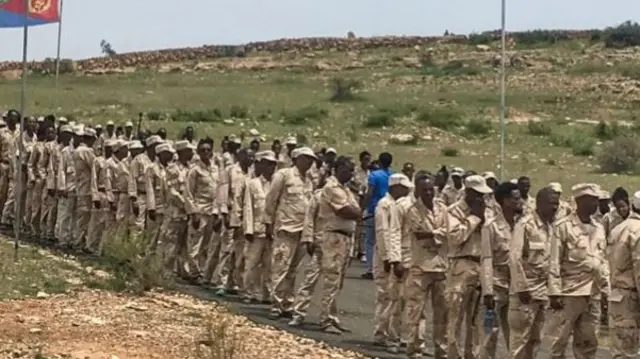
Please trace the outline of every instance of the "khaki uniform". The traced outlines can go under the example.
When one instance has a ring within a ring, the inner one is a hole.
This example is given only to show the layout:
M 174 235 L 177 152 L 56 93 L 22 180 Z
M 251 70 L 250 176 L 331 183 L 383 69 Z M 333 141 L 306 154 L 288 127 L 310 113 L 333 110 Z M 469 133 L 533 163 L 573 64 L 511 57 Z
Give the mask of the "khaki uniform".
M 632 211 L 628 218 L 611 231 L 610 261 L 611 265 L 611 294 L 609 298 L 609 313 L 611 317 L 612 358 L 636 358 L 638 351 L 638 332 L 640 328 L 640 299 L 639 295 L 640 283 L 640 215 Z
M 10 183 L 14 174 L 11 164 L 14 156 L 13 144 L 19 133 L 19 129 L 17 128 L 13 131 L 7 128 L 0 130 L 0 213 L 2 213 L 7 199 Z
M 62 197 L 58 202 L 58 220 L 56 226 L 58 228 L 56 236 L 62 244 L 71 244 L 72 232 L 75 221 L 76 193 L 75 194 L 76 186 L 75 166 L 74 164 L 72 154 L 74 150 L 72 145 L 68 145 L 61 150 L 60 162 L 60 166 L 57 172 L 57 187 L 61 192 Z
M 368 178 L 370 171 L 366 169 L 362 169 L 361 166 L 357 166 L 353 180 L 353 187 L 358 189 L 357 195 L 358 195 L 357 199 L 363 198 L 366 194 L 368 187 Z M 354 238 L 354 254 L 364 254 L 365 249 L 364 245 L 365 237 L 365 224 L 363 219 L 362 219 L 357 222 L 355 235 Z M 362 218 L 366 215 L 364 212 Z
M 247 179 L 243 205 L 243 226 L 245 235 L 253 235 L 253 240 L 247 243 L 245 254 L 246 260 L 245 266 L 244 281 L 246 297 L 250 299 L 266 301 L 271 299 L 271 265 L 273 248 L 271 238 L 267 238 L 266 227 L 266 215 L 265 211 L 266 203 L 266 197 L 272 183 L 261 176 L 257 178 Z
M 55 225 L 57 218 L 57 197 L 55 193 L 56 189 L 56 175 L 60 161 L 60 145 L 54 140 L 45 143 L 43 151 L 38 168 L 45 180 L 42 196 L 42 204 L 40 220 L 40 229 L 43 235 L 47 238 L 55 238 Z M 53 195 L 48 194 L 51 192 Z
M 157 160 L 146 168 L 144 179 L 146 196 L 146 211 L 155 211 L 155 219 L 147 218 L 146 223 L 146 232 L 148 233 L 150 241 L 147 250 L 149 253 L 155 252 L 163 223 L 166 203 L 166 168 Z
M 119 193 L 117 189 L 118 181 L 117 174 L 118 176 L 118 166 L 119 160 L 114 156 L 109 157 L 111 158 L 105 160 L 104 169 L 105 173 L 104 177 L 105 185 L 105 191 L 107 202 L 107 207 L 104 216 L 104 230 L 101 237 L 100 244 L 103 248 L 108 241 L 116 236 L 118 228 L 118 224 L 116 220 L 117 209 Z M 103 252 L 101 248 L 99 252 Z
M 447 268 L 447 242 L 448 224 L 447 207 L 439 201 L 435 201 L 432 209 L 427 208 L 423 201 L 418 198 L 408 210 L 403 221 L 403 238 L 407 238 L 408 254 L 403 256 L 403 262 L 409 269 L 404 290 L 405 308 L 404 319 L 408 335 L 407 355 L 409 358 L 420 357 L 421 332 L 420 327 L 420 320 L 429 299 L 433 309 L 433 345 L 435 349 L 435 358 L 446 358 L 446 329 L 447 317 L 445 293 L 446 287 L 445 275 Z M 427 233 L 432 232 L 434 237 L 430 239 L 420 239 L 416 237 L 416 233 Z
M 550 272 L 548 284 L 548 296 L 561 296 L 565 308 L 553 312 L 549 322 L 548 334 L 552 341 L 551 352 L 551 357 L 563 357 L 571 335 L 573 334 L 573 350 L 575 358 L 595 358 L 598 346 L 597 325 L 600 314 L 600 294 L 609 292 L 609 272 L 605 257 L 606 240 L 603 227 L 594 221 L 586 224 L 582 223 L 575 213 L 558 221 L 554 229 L 550 249 Z
M 322 190 L 320 189 L 315 191 L 309 202 L 305 216 L 304 222 L 304 226 L 300 242 L 303 244 L 314 246 L 313 254 L 309 257 L 304 270 L 304 278 L 298 289 L 295 299 L 294 308 L 294 316 L 302 318 L 305 318 L 321 273 L 321 269 L 323 256 L 322 247 L 322 243 L 324 231 L 324 225 L 319 216 L 319 206 L 322 195 Z
M 127 238 L 132 218 L 132 211 L 130 198 L 128 196 L 128 189 L 130 178 L 130 157 L 126 157 L 121 160 L 115 160 L 116 165 L 113 177 L 116 182 L 112 182 L 113 194 L 117 204 L 116 205 L 117 210 L 116 213 L 115 218 L 117 225 L 117 232 L 116 236 L 123 238 Z
M 278 162 L 277 164 L 277 168 L 278 170 L 291 167 L 293 166 L 293 159 L 286 153 L 280 153 L 277 157 Z
M 556 213 L 556 220 L 559 220 L 570 215 L 573 211 L 573 209 L 570 204 L 566 201 L 562 199 L 560 199 L 559 205 L 558 209 Z
M 133 213 L 132 226 L 131 230 L 134 235 L 138 237 L 142 236 L 145 229 L 146 209 L 147 202 L 146 201 L 147 194 L 146 190 L 145 177 L 146 170 L 152 163 L 150 159 L 146 153 L 142 153 L 131 159 L 130 170 L 130 174 L 128 188 L 128 195 L 130 199 L 135 199 L 135 203 L 138 208 L 138 214 Z
M 542 330 L 544 325 L 547 302 L 547 283 L 549 272 L 549 258 L 550 242 L 553 230 L 551 226 L 544 223 L 535 212 L 531 212 L 520 220 L 515 226 L 512 239 L 509 245 L 509 264 L 511 279 L 509 307 L 510 351 L 512 359 L 532 359 L 536 357 L 541 341 Z M 526 304 L 520 301 L 518 293 L 527 292 L 531 294 L 531 301 Z
M 166 172 L 166 204 L 163 223 L 158 246 L 165 249 L 165 268 L 169 271 L 176 272 L 179 276 L 184 276 L 184 268 L 196 267 L 194 263 L 190 263 L 191 261 L 187 248 L 188 222 L 188 213 L 194 212 L 194 201 L 186 196 L 187 178 L 189 167 L 177 161 L 168 166 Z
M 492 280 L 492 274 L 491 261 L 483 260 L 482 248 L 491 245 L 483 242 L 487 240 L 489 236 L 482 236 L 481 219 L 471 214 L 470 209 L 463 198 L 448 208 L 450 230 L 448 254 L 450 261 L 447 282 L 448 321 L 447 326 L 448 358 L 459 358 L 460 327 L 464 318 L 466 330 L 464 347 L 466 359 L 475 357 L 473 345 L 477 343 L 477 332 L 474 332 L 474 320 L 481 290 L 488 291 L 492 290 L 489 284 Z M 485 218 L 489 218 L 492 210 L 486 209 Z
M 187 213 L 190 217 L 190 222 L 194 216 L 200 219 L 199 227 L 195 228 L 189 222 L 189 230 L 187 246 L 190 259 L 185 270 L 193 277 L 201 277 L 206 272 L 212 272 L 213 268 L 209 261 L 213 234 L 214 220 L 214 216 L 217 217 L 219 213 L 216 197 L 220 174 L 218 167 L 212 161 L 208 166 L 200 160 L 193 166 L 188 171 L 186 182 L 186 186 L 184 194 L 186 198 L 194 206 L 190 206 Z
M 602 223 L 609 245 L 613 245 L 612 239 L 610 239 L 610 235 L 614 228 L 624 221 L 624 218 L 615 209 L 603 216 Z
M 91 194 L 93 203 L 98 202 L 100 207 L 96 208 L 94 203 L 91 208 L 91 212 L 87 235 L 86 248 L 89 251 L 97 254 L 101 252 L 102 246 L 101 242 L 103 233 L 105 229 L 106 218 L 110 209 L 107 194 L 107 175 L 106 164 L 107 160 L 103 157 L 95 157 L 92 164 L 91 171 Z
M 92 191 L 91 187 L 92 181 L 92 169 L 94 164 L 95 156 L 93 149 L 84 144 L 80 144 L 73 153 L 73 159 L 75 166 L 76 181 L 77 183 L 76 192 L 77 198 L 75 216 L 75 223 L 73 235 L 74 246 L 78 248 L 84 247 L 86 238 L 88 231 L 92 208 Z
M 11 167 L 13 171 L 12 177 L 9 186 L 7 197 L 0 222 L 6 225 L 13 225 L 16 214 L 16 201 L 20 201 L 23 215 L 31 209 L 25 207 L 27 189 L 30 187 L 28 181 L 28 169 L 27 167 L 31 152 L 36 141 L 35 134 L 30 135 L 25 131 L 22 137 L 22 145 L 26 153 L 23 157 L 21 164 L 19 161 L 20 137 L 15 137 L 11 149 L 12 156 L 11 159 Z M 19 165 L 22 169 L 22 178 L 16 178 L 18 171 Z M 20 181 L 21 187 L 16 186 L 16 180 Z M 24 217 L 19 220 L 24 223 Z
M 45 180 L 44 176 L 44 172 L 41 168 L 41 158 L 43 157 L 44 147 L 44 142 L 38 141 L 33 146 L 32 151 L 27 166 L 27 179 L 28 177 L 27 193 L 25 213 L 25 220 L 28 230 L 38 238 L 40 235 L 40 222 L 42 203 L 41 199 Z
M 340 183 L 335 176 L 330 176 L 323 188 L 318 206 L 318 216 L 324 230 L 320 244 L 322 256 L 321 265 L 321 272 L 323 276 L 323 285 L 321 294 L 320 317 L 321 324 L 340 324 L 337 317 L 336 302 L 342 285 L 348 262 L 351 239 L 355 230 L 355 221 L 338 217 L 337 212 L 346 207 L 352 206 L 359 207 L 356 199 L 349 187 Z
M 390 329 L 389 316 L 387 315 L 388 309 L 391 299 L 388 288 L 390 280 L 397 281 L 394 275 L 384 270 L 384 262 L 401 262 L 401 243 L 402 231 L 396 202 L 391 195 L 387 193 L 379 202 L 375 211 L 375 225 L 376 241 L 373 268 L 374 281 L 376 289 L 374 316 L 374 341 L 383 344 L 398 344 L 396 343 L 387 343 L 389 337 L 394 335 L 389 333 Z
M 535 198 L 530 195 L 525 199 L 523 197 L 523 215 L 527 215 L 532 213 L 535 212 L 536 206 L 536 202 Z
M 441 198 L 445 204 L 445 205 L 450 206 L 454 204 L 463 198 L 465 192 L 465 188 L 463 185 L 460 189 L 456 189 L 453 185 L 448 185 L 443 188 L 441 195 Z
M 301 245 L 300 240 L 304 224 L 305 213 L 313 190 L 313 184 L 294 167 L 289 167 L 277 171 L 274 176 L 271 187 L 267 195 L 265 208 L 267 223 L 273 224 L 275 235 L 273 247 L 272 276 L 271 280 L 274 305 L 271 313 L 291 312 L 294 298 L 294 289 L 297 269 L 304 255 L 304 251 Z
M 491 263 L 486 266 L 492 268 L 492 276 L 483 291 L 483 295 L 494 295 L 496 320 L 492 321 L 494 329 L 487 337 L 482 322 L 484 318 L 481 314 L 476 317 L 476 326 L 479 330 L 480 345 L 479 352 L 481 358 L 495 358 L 496 354 L 498 335 L 498 331 L 501 330 L 508 348 L 510 335 L 508 319 L 510 277 L 509 262 L 509 252 L 513 229 L 504 217 L 502 209 L 496 202 L 492 210 L 494 216 L 488 221 L 481 235 L 489 237 L 482 240 L 482 260 Z M 478 303 L 477 313 L 481 313 L 484 306 Z

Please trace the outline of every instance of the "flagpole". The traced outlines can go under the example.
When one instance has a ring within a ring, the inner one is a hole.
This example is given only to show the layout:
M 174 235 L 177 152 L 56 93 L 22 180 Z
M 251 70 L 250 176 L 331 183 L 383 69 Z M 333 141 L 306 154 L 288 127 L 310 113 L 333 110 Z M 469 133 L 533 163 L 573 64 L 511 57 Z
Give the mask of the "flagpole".
M 23 188 L 22 179 L 23 171 L 22 164 L 24 161 L 24 145 L 23 141 L 24 121 L 26 106 L 26 91 L 28 67 L 27 62 L 28 34 L 29 0 L 24 0 L 25 5 L 24 16 L 23 38 L 22 77 L 21 93 L 20 112 L 20 124 L 18 141 L 19 149 L 18 163 L 16 167 L 17 174 L 14 179 L 15 183 L 14 193 L 16 210 L 15 223 L 14 261 L 18 261 L 18 252 L 21 232 L 22 220 L 22 186 Z M 15 156 L 15 154 L 10 155 Z
M 59 82 L 59 76 L 61 56 L 61 44 L 62 28 L 62 24 L 63 6 L 64 0 L 60 0 L 59 17 L 58 25 L 57 46 L 57 52 L 55 72 L 55 111 L 57 111 L 58 102 Z
M 505 158 L 505 143 L 506 125 L 505 121 L 506 103 L 505 95 L 506 87 L 506 75 L 505 71 L 506 63 L 506 0 L 501 0 L 501 58 L 500 81 L 500 126 L 501 130 L 500 141 L 500 179 L 505 182 L 504 174 Z

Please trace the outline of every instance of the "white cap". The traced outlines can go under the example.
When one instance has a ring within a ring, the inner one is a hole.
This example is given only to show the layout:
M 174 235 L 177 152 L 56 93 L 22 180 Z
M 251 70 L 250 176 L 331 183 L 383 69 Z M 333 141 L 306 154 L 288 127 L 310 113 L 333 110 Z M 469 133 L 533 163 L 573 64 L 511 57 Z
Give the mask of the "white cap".
M 314 159 L 318 159 L 316 155 L 312 149 L 308 147 L 301 147 L 292 151 L 292 158 L 295 158 L 299 156 L 306 156 L 310 157 Z
M 585 196 L 590 196 L 594 197 L 599 198 L 601 191 L 599 185 L 591 183 L 582 183 L 574 185 L 571 189 L 573 198 L 577 198 Z
M 67 123 L 68 121 L 66 117 L 59 117 L 58 120 L 59 123 Z
M 513 184 L 518 184 L 518 181 L 515 177 L 513 180 L 512 178 L 509 182 Z
M 61 133 L 65 133 L 64 132 L 68 133 L 72 133 L 74 132 L 71 126 L 67 125 L 62 125 L 60 128 Z
M 39 123 L 44 122 L 44 118 L 43 116 L 39 116 L 36 121 L 37 122 Z
M 134 140 L 129 142 L 128 147 L 130 150 L 137 149 L 142 149 L 144 148 L 141 142 L 137 140 Z
M 127 141 L 126 141 L 122 139 L 118 139 L 113 141 L 113 146 L 112 144 L 113 151 L 117 151 L 122 148 L 128 148 L 127 145 Z
M 77 136 L 83 136 L 84 134 L 84 132 L 83 127 L 79 126 L 75 126 L 73 130 L 73 133 Z
M 485 178 L 479 175 L 471 175 L 466 178 L 464 182 L 464 186 L 477 192 L 484 194 L 492 193 L 493 191 L 486 183 Z
M 115 125 L 114 121 L 110 120 L 109 120 L 106 125 L 109 126 L 113 126 Z
M 94 129 L 99 130 L 97 129 L 102 129 L 102 125 L 100 124 L 98 124 L 94 126 Z
M 601 190 L 599 197 L 600 200 L 610 200 L 611 198 L 611 196 L 609 192 L 605 190 Z
M 640 209 L 640 191 L 636 191 L 633 196 L 632 203 L 633 207 L 637 209 Z
M 550 183 L 549 184 L 549 188 L 551 188 L 554 192 L 561 193 L 563 192 L 561 184 L 557 182 L 552 182 Z
M 455 167 L 452 169 L 451 176 L 462 176 L 464 172 L 465 171 L 461 168 L 459 167 Z
M 196 148 L 187 140 L 181 140 L 174 143 L 174 147 L 176 151 L 179 151 L 187 149 L 193 150 Z
M 175 152 L 175 150 L 167 143 L 159 143 L 155 149 L 158 154 L 164 152 L 176 153 Z
M 326 153 L 328 154 L 330 153 L 337 154 L 337 152 L 335 148 L 329 147 L 331 148 L 326 149 Z
M 124 126 L 125 127 L 133 127 L 133 123 L 131 121 L 127 121 Z
M 145 142 L 147 146 L 151 146 L 162 143 L 163 142 L 159 135 L 152 135 L 147 138 Z
M 393 173 L 389 178 L 389 187 L 396 185 L 400 185 L 407 188 L 412 188 L 413 184 L 409 178 L 405 175 L 401 173 Z
M 297 141 L 296 137 L 288 137 L 285 142 L 285 145 L 297 145 Z
M 231 135 L 229 138 L 229 142 L 242 145 L 242 140 L 238 137 L 234 135 Z
M 485 172 L 481 175 L 486 179 L 484 180 L 492 179 L 496 179 L 497 181 L 497 177 L 494 172 L 488 171 L 489 172 Z
M 92 137 L 96 137 L 96 131 L 94 129 L 90 128 L 86 127 L 88 128 L 84 128 L 83 135 L 84 136 Z
M 273 163 L 277 163 L 277 159 L 274 152 L 270 150 L 265 150 L 267 151 L 263 151 L 256 153 L 255 158 L 256 156 L 256 161 L 260 161 L 263 160 L 268 161 Z

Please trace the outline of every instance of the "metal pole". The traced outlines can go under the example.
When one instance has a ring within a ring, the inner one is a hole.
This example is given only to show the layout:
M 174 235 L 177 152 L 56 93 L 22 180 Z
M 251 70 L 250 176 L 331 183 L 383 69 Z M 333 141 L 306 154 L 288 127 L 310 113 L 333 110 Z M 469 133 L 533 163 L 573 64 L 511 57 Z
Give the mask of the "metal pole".
M 505 115 L 506 107 L 505 103 L 506 79 L 506 70 L 505 72 L 506 64 L 506 0 L 502 0 L 501 19 L 501 53 L 500 88 L 500 125 L 501 129 L 500 142 L 500 177 L 502 181 L 504 181 L 505 151 L 505 134 L 506 130 Z
M 57 111 L 59 92 L 59 75 L 61 55 L 61 44 L 62 28 L 62 24 L 63 6 L 64 0 L 60 0 L 59 17 L 58 25 L 57 46 L 57 54 L 55 68 L 55 106 Z
M 23 141 L 24 121 L 26 106 L 26 89 L 28 69 L 27 59 L 28 37 L 29 0 L 24 0 L 25 5 L 23 35 L 23 57 L 21 94 L 20 113 L 20 124 L 18 141 L 19 153 L 16 169 L 17 174 L 14 178 L 15 216 L 15 226 L 14 261 L 18 261 L 18 252 L 21 232 L 22 220 L 22 176 L 23 172 L 22 165 L 24 161 L 24 145 Z M 10 154 L 12 157 L 16 154 Z

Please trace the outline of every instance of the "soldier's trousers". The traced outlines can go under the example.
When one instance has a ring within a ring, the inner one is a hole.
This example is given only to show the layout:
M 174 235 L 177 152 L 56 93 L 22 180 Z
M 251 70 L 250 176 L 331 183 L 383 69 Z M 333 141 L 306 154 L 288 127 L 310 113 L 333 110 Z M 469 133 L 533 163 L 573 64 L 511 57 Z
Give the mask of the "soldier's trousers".
M 186 264 L 185 270 L 190 276 L 195 277 L 203 276 L 208 255 L 209 247 L 213 234 L 213 216 L 206 214 L 198 214 L 199 222 L 199 226 L 194 228 L 191 220 L 189 221 L 188 234 L 187 249 L 190 259 Z
M 42 203 L 41 213 L 40 218 L 40 230 L 43 236 L 47 238 L 55 238 L 55 226 L 57 218 L 57 200 L 55 196 L 51 196 L 47 193 L 47 189 L 43 186 Z
M 89 223 L 91 218 L 91 214 L 93 206 L 92 201 L 92 195 L 78 195 L 77 198 L 75 213 L 75 223 L 73 231 L 73 242 L 74 247 L 81 248 L 85 247 L 87 232 L 88 234 Z
M 150 240 L 144 236 L 146 217 L 146 194 L 142 193 L 138 193 L 136 199 L 136 203 L 139 210 L 138 215 L 132 215 L 131 226 L 130 232 L 132 237 L 141 239 L 141 240 L 145 241 L 144 246 L 148 243 L 145 243 Z
M 3 212 L 3 208 L 5 204 L 7 199 L 10 179 L 12 175 L 10 167 L 7 163 L 0 163 L 0 214 Z
M 304 278 L 298 289 L 295 297 L 295 301 L 293 306 L 294 314 L 301 317 L 305 318 L 319 279 L 320 278 L 323 254 L 323 249 L 318 242 L 315 244 L 313 254 L 308 259 L 304 266 L 304 273 L 303 271 Z
M 10 178 L 8 186 L 6 201 L 5 201 L 1 217 L 0 222 L 5 225 L 13 225 L 13 221 L 15 216 L 15 181 L 11 178 Z
M 477 352 L 480 358 L 485 359 L 495 359 L 499 333 L 501 330 L 508 350 L 510 347 L 510 330 L 508 318 L 509 310 L 509 297 L 508 288 L 494 286 L 495 311 L 495 317 L 493 321 L 493 331 L 487 336 L 483 323 L 485 306 L 481 301 L 477 301 L 478 305 L 475 313 L 481 314 L 475 316 L 478 339 L 478 347 Z
M 116 222 L 116 235 L 121 236 L 128 237 L 129 232 L 131 223 L 131 216 L 132 216 L 130 199 L 125 192 L 118 195 L 117 200 L 117 208 L 115 216 Z
M 162 231 L 162 226 L 164 222 L 164 217 L 163 213 L 156 212 L 155 219 L 151 220 L 147 215 L 146 222 L 146 227 L 145 231 L 148 239 L 148 243 L 144 244 L 146 245 L 145 251 L 148 253 L 155 253 L 156 249 L 157 249 L 161 231 Z
M 76 196 L 71 194 L 66 197 L 60 198 L 58 202 L 58 222 L 58 233 L 57 237 L 62 244 L 71 244 L 72 234 L 72 229 L 75 222 L 74 217 L 75 210 L 76 204 Z
M 474 344 L 477 344 L 477 333 L 474 329 L 477 304 L 479 299 L 479 294 L 477 290 L 480 286 L 480 263 L 467 258 L 451 258 L 447 281 L 447 298 L 448 308 L 447 335 L 447 358 L 461 358 L 458 345 L 461 340 L 460 330 L 464 319 L 465 321 L 465 329 L 464 356 L 466 359 L 475 358 L 474 348 Z
M 247 242 L 245 253 L 246 260 L 244 277 L 245 293 L 246 298 L 261 300 L 269 300 L 272 295 L 269 288 L 271 288 L 270 280 L 271 272 L 271 264 L 273 249 L 272 242 L 263 235 L 255 238 L 251 242 Z
M 387 289 L 390 274 L 384 270 L 382 259 L 377 254 L 377 246 L 373 256 L 373 264 L 372 262 L 375 288 L 374 326 L 373 331 L 374 342 L 386 343 L 389 335 L 388 322 L 383 316 L 383 314 L 390 301 L 390 297 Z
M 320 245 L 322 254 L 321 261 L 321 273 L 323 277 L 323 282 L 321 294 L 320 315 L 320 320 L 322 324 L 339 324 L 339 319 L 337 316 L 337 299 L 341 289 L 345 273 L 347 266 L 350 249 L 352 242 L 350 235 L 329 231 L 325 231 Z
M 637 291 L 632 291 L 620 289 L 613 289 L 610 297 L 609 306 L 609 310 L 612 342 L 611 349 L 613 359 L 630 358 L 636 358 L 639 344 L 638 339 L 638 333 L 640 329 L 640 298 Z
M 275 236 L 273 247 L 272 270 L 271 280 L 273 297 L 273 304 L 272 311 L 277 312 L 291 312 L 293 303 L 295 298 L 295 281 L 298 267 L 304 255 L 304 250 L 300 242 L 301 232 L 294 232 L 278 231 Z
M 44 179 L 37 179 L 34 184 L 33 188 L 29 189 L 27 193 L 26 203 L 27 208 L 26 215 L 27 215 L 26 220 L 28 226 L 31 233 L 37 236 L 41 235 L 41 226 L 40 226 L 44 203 L 41 201 L 44 184 L 45 183 Z
M 532 300 L 527 304 L 522 303 L 517 295 L 512 295 L 509 299 L 509 310 L 508 319 L 510 331 L 510 337 L 509 341 L 510 345 L 510 354 L 512 359 L 535 359 L 541 343 L 542 331 L 544 326 L 547 300 Z
M 243 280 L 245 269 L 245 262 L 246 260 L 244 255 L 246 243 L 244 236 L 242 234 L 242 229 L 238 227 L 234 230 L 233 247 L 233 264 L 230 275 L 233 283 L 233 287 L 237 287 L 238 289 L 243 290 L 244 286 Z
M 109 211 L 109 205 L 105 194 L 101 192 L 100 195 L 100 208 L 96 208 L 92 204 L 90 218 L 88 226 L 86 244 L 85 248 L 89 251 L 95 254 L 101 254 L 102 243 L 101 245 L 102 238 L 105 228 L 106 221 Z
M 167 272 L 176 274 L 183 277 L 183 268 L 188 267 L 187 262 L 191 260 L 187 252 L 188 219 L 165 219 L 162 225 L 158 242 L 158 248 L 163 254 L 163 258 L 164 266 Z
M 244 252 L 244 240 L 241 227 L 228 227 L 220 235 L 220 242 L 218 250 L 217 263 L 212 280 L 213 283 L 227 289 L 232 289 L 233 287 L 242 285 L 242 279 L 237 277 L 242 275 L 242 268 L 236 269 L 236 265 L 244 267 L 244 263 L 237 263 L 237 259 L 241 260 L 243 257 L 241 254 L 239 258 L 235 257 L 241 243 Z
M 423 341 L 420 331 L 420 322 L 422 317 L 428 300 L 430 300 L 433 311 L 433 345 L 435 349 L 435 358 L 446 358 L 447 349 L 446 336 L 446 329 L 447 317 L 445 293 L 446 288 L 445 273 L 441 272 L 428 272 L 424 271 L 418 267 L 411 267 L 409 271 L 405 284 L 404 292 L 405 304 L 404 320 L 408 333 L 407 356 L 410 358 L 421 356 L 421 345 Z
M 101 235 L 99 246 L 98 253 L 104 254 L 104 249 L 109 247 L 114 239 L 118 235 L 118 231 L 119 227 L 116 218 L 117 211 L 114 210 L 109 203 L 108 208 L 104 213 L 104 229 Z
M 203 272 L 203 277 L 204 281 L 214 286 L 218 286 L 221 282 L 221 276 L 219 270 L 219 262 L 222 256 L 223 238 L 225 231 L 223 230 L 217 232 L 213 232 L 208 249 L 207 258 Z M 226 266 L 223 272 L 225 279 L 228 272 Z M 228 254 L 225 258 L 230 258 Z
M 564 306 L 563 308 L 552 312 L 549 319 L 546 336 L 551 338 L 550 358 L 565 359 L 565 354 L 571 335 L 573 335 L 573 353 L 575 359 L 595 359 L 598 346 L 597 328 L 600 317 L 600 301 L 588 296 L 564 296 L 562 299 Z

